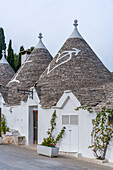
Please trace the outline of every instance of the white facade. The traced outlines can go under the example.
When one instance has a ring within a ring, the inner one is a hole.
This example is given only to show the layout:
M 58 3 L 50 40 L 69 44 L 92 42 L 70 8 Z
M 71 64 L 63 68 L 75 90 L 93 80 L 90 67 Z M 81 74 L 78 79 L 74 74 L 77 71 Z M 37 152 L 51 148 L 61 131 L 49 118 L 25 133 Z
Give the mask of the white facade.
M 68 91 L 64 92 L 64 93 L 58 102 L 56 106 L 48 109 L 43 109 L 39 103 L 39 99 L 35 90 L 34 88 L 33 93 L 33 99 L 29 98 L 28 99 L 27 103 L 22 102 L 21 104 L 22 105 L 9 107 L 10 106 L 5 105 L 3 98 L 1 103 L 2 113 L 4 114 L 7 121 L 7 125 L 10 129 L 14 129 L 19 131 L 21 135 L 25 136 L 26 140 L 26 145 L 30 145 L 33 144 L 33 110 L 37 110 L 38 112 L 38 144 L 42 144 L 43 138 L 47 138 L 47 131 L 49 127 L 50 129 L 50 120 L 55 109 L 56 111 L 56 116 L 57 114 L 56 122 L 56 126 L 54 130 L 54 134 L 56 138 L 63 126 L 67 127 L 66 128 L 65 133 L 62 139 L 58 142 L 57 146 L 58 146 L 60 151 L 67 152 L 75 154 L 77 153 L 84 157 L 93 158 L 95 158 L 92 150 L 87 148 L 91 145 L 92 118 L 93 119 L 94 119 L 96 115 L 95 113 L 90 113 L 86 110 L 81 109 L 77 111 L 74 110 L 81 105 L 80 104 L 79 102 L 72 92 Z M 113 162 L 113 140 L 112 140 L 106 154 L 106 159 L 107 157 L 108 161 Z
M 29 101 L 25 103 L 26 102 L 21 102 L 21 104 L 16 106 L 9 106 L 6 104 L 5 103 L 1 94 L 0 100 L 1 106 L 0 104 L 1 109 L 1 113 L 5 115 L 7 126 L 11 129 L 18 130 L 20 134 L 20 135 L 25 136 L 25 143 L 26 145 L 33 144 L 32 137 L 33 139 L 33 134 L 31 126 L 32 128 L 33 124 L 33 109 L 38 110 L 37 108 L 38 108 L 37 102 L 38 102 L 36 97 L 36 93 L 34 93 L 34 100 L 30 99 L 30 104 Z
M 23 53 L 21 56 L 21 65 L 24 63 L 29 56 L 29 55 L 26 51 L 24 55 Z

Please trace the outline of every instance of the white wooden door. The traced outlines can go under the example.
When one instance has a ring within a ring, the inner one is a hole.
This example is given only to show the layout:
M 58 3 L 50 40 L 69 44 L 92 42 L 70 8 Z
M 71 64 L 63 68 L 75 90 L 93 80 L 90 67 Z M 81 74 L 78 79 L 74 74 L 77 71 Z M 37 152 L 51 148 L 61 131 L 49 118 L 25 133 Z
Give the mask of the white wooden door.
M 62 115 L 62 126 L 65 126 L 66 128 L 65 134 L 64 135 L 62 139 L 62 146 L 61 146 L 63 151 L 66 152 L 78 152 L 78 115 Z

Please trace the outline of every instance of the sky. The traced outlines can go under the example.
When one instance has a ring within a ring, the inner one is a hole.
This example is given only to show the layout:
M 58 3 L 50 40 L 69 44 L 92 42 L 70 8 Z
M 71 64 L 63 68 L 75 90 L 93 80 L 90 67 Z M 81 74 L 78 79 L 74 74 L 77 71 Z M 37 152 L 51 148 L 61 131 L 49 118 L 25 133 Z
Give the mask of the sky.
M 69 37 L 73 30 L 73 22 L 76 18 L 79 24 L 78 29 L 81 34 L 100 59 L 109 70 L 113 72 L 113 13 L 113 0 L 0 0 L 0 25 L 4 30 L 7 47 L 10 39 L 12 40 L 14 52 L 18 54 L 21 44 L 26 50 L 32 46 L 36 46 L 38 42 L 38 34 L 41 32 L 43 35 L 43 41 L 45 45 L 49 51 L 52 55 L 54 57 L 58 51 L 62 46 L 68 37 Z

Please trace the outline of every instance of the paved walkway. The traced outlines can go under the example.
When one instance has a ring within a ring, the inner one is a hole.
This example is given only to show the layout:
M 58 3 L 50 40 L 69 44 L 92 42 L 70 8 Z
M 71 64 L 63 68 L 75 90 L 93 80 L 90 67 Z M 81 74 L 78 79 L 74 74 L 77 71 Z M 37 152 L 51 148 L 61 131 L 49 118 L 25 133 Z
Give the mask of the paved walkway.
M 27 149 L 23 147 L 19 147 L 12 145 L 2 145 L 4 144 L 0 145 L 0 170 L 113 170 L 113 167 L 110 167 L 96 164 L 91 162 L 87 162 L 87 160 L 80 159 L 62 155 L 59 155 L 58 158 L 51 158 L 43 156 L 38 155 L 36 151 L 34 150 Z

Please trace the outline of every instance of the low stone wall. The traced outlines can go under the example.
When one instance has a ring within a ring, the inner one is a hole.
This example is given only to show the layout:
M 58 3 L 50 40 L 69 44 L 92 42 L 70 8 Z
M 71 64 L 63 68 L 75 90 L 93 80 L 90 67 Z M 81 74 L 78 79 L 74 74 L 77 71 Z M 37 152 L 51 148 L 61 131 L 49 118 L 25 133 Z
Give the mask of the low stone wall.
M 10 135 L 9 136 L 4 134 L 3 136 L 2 134 L 2 143 L 10 144 L 21 145 L 25 145 L 25 136 L 22 136 Z

